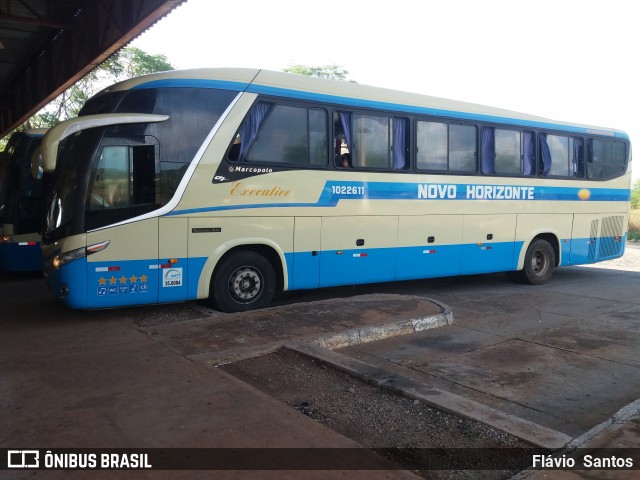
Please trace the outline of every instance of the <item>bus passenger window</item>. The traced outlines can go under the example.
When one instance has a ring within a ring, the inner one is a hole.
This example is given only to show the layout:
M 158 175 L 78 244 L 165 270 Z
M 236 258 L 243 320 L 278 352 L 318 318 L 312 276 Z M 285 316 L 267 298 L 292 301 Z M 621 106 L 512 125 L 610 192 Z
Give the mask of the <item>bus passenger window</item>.
M 597 139 L 590 139 L 588 143 L 589 147 L 587 167 L 587 177 L 590 179 L 607 179 L 622 175 L 626 170 L 626 151 L 625 144 L 620 141 Z
M 475 126 L 434 122 L 417 121 L 417 168 L 423 170 L 462 172 L 475 172 L 477 161 L 476 149 L 477 135 Z
M 482 135 L 482 172 L 486 175 L 519 175 L 530 176 L 535 174 L 535 162 L 534 133 L 530 131 L 509 130 L 490 127 L 484 127 Z
M 326 166 L 328 157 L 326 110 L 284 105 L 274 105 L 264 102 L 258 102 L 249 112 L 235 137 L 228 154 L 228 160 L 255 163 L 268 163 L 289 164 L 301 166 Z
M 542 155 L 542 176 L 583 177 L 583 138 L 563 136 L 548 134 L 540 134 L 540 143 Z
M 403 170 L 408 168 L 408 157 L 407 153 L 408 137 L 408 120 L 404 118 L 346 112 L 335 112 L 334 117 L 334 156 L 337 167 L 342 168 L 342 155 L 348 153 L 351 158 L 351 167 L 358 169 L 370 169 Z

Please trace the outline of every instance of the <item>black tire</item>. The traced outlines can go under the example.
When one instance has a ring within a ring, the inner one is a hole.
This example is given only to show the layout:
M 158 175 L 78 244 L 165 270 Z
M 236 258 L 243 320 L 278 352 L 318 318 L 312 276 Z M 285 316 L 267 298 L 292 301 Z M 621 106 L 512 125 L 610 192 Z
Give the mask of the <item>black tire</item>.
M 238 251 L 232 253 L 226 258 L 222 262 L 216 270 L 212 279 L 210 290 L 210 300 L 219 310 L 229 313 L 246 311 L 263 308 L 269 304 L 274 296 L 276 284 L 276 276 L 272 265 L 266 258 L 259 254 L 251 251 Z
M 553 274 L 555 266 L 555 253 L 552 246 L 545 240 L 539 239 L 533 241 L 528 248 L 524 260 L 524 266 L 522 270 L 508 273 L 509 277 L 524 283 L 535 285 L 540 285 L 549 281 Z

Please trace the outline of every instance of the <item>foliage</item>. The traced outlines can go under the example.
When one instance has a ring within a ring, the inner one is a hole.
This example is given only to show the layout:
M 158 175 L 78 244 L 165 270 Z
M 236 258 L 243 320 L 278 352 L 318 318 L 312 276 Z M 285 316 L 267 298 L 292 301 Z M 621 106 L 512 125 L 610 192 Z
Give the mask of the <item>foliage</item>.
M 308 66 L 300 64 L 294 64 L 282 70 L 285 72 L 309 76 L 320 78 L 336 80 L 347 81 L 354 83 L 356 82 L 347 79 L 349 72 L 340 66 L 336 65 L 312 66 Z
M 127 47 L 118 51 L 59 96 L 43 109 L 32 117 L 18 129 L 50 127 L 62 121 L 76 116 L 86 101 L 105 87 L 117 82 L 138 76 L 161 71 L 172 70 L 172 66 L 165 55 L 151 55 L 137 48 Z
M 632 189 L 631 194 L 631 209 L 639 209 L 640 207 L 640 180 L 637 180 L 636 183 Z
M 634 209 L 636 210 L 631 210 L 630 214 L 628 232 L 628 239 L 638 241 L 640 241 L 640 209 Z

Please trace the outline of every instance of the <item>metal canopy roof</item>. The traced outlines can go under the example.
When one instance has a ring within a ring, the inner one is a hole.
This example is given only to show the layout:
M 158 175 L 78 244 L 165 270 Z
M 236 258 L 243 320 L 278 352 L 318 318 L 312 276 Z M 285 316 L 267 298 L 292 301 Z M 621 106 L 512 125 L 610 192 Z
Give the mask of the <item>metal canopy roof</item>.
M 83 76 L 154 23 L 186 0 L 0 0 L 0 138 L 16 127 Z

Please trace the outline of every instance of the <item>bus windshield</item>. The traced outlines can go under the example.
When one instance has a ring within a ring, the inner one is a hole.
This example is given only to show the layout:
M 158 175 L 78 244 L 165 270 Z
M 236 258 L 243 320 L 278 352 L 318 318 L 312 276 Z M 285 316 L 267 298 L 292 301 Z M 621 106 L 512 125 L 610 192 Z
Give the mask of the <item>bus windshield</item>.
M 12 223 L 14 233 L 23 233 L 32 232 L 38 229 L 34 226 L 37 222 L 42 195 L 43 182 L 33 178 L 30 172 L 30 162 L 32 154 L 40 144 L 42 134 L 32 134 L 19 132 L 12 135 L 5 149 L 0 155 L 0 223 Z M 17 222 L 19 216 L 21 221 Z
M 121 92 L 106 94 L 111 100 L 97 98 L 89 102 L 81 114 L 112 113 L 145 113 L 169 115 L 169 119 L 163 122 L 120 125 L 87 129 L 66 139 L 65 147 L 57 163 L 52 184 L 45 201 L 44 243 L 129 219 L 158 209 L 171 199 L 189 165 L 208 134 L 235 97 L 237 92 L 207 88 L 146 88 L 128 91 L 124 96 Z
M 8 169 L 8 157 L 5 152 L 1 152 L 0 155 L 0 224 L 4 224 L 4 215 L 6 203 L 6 181 Z

